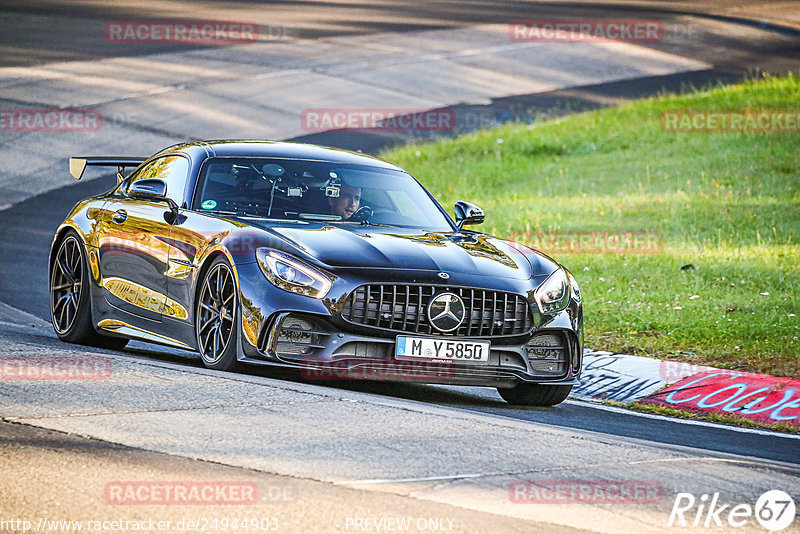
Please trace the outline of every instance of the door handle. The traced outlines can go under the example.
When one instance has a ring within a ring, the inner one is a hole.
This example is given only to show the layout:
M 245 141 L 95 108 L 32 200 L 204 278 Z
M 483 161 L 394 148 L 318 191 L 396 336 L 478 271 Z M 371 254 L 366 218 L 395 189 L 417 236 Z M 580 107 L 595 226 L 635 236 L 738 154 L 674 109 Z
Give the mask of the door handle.
M 121 223 L 125 222 L 127 218 L 127 214 L 125 210 L 123 209 L 119 209 L 121 210 L 116 211 L 113 216 L 112 218 L 113 222 L 117 223 Z

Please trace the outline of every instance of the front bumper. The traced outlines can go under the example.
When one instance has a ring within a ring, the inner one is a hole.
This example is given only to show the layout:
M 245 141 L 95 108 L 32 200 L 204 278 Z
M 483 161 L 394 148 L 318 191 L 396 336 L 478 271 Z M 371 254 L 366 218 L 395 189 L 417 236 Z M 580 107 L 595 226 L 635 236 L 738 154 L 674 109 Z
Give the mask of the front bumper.
M 398 331 L 392 332 L 350 324 L 342 320 L 341 311 L 346 298 L 359 284 L 354 283 L 340 289 L 333 298 L 318 300 L 278 290 L 261 281 L 252 285 L 246 282 L 254 278 L 242 277 L 242 301 L 250 304 L 242 311 L 243 345 L 239 360 L 248 363 L 273 365 L 298 369 L 304 378 L 311 380 L 375 380 L 500 387 L 507 388 L 522 383 L 569 385 L 578 383 L 582 363 L 582 311 L 580 303 L 572 302 L 563 312 L 543 318 L 536 315 L 534 328 L 522 335 L 480 338 L 491 342 L 489 361 L 484 363 L 441 360 L 400 360 L 395 357 L 396 335 L 428 337 L 444 340 L 459 340 L 459 336 L 418 334 Z M 524 295 L 523 286 L 498 288 Z M 476 286 L 473 281 L 463 281 L 463 286 Z
M 545 384 L 576 384 L 581 363 L 579 341 L 573 332 L 565 329 L 548 329 L 538 331 L 523 344 L 492 344 L 488 362 L 479 363 L 445 360 L 402 360 L 395 357 L 395 339 L 342 332 L 321 317 L 307 314 L 282 312 L 276 315 L 270 326 L 264 330 L 259 340 L 257 357 L 247 360 L 256 363 L 274 363 L 299 369 L 305 378 L 313 380 L 378 380 L 503 387 L 512 387 L 521 382 Z M 458 339 L 440 337 L 436 339 Z

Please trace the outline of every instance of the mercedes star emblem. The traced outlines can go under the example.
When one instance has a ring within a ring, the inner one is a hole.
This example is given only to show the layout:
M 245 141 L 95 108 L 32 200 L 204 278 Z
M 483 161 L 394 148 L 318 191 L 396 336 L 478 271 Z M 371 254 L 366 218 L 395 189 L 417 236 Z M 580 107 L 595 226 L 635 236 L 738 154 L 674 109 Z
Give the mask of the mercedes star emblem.
M 450 332 L 457 329 L 463 322 L 465 318 L 465 307 L 463 301 L 458 295 L 448 292 L 443 292 L 434 296 L 429 303 L 427 313 L 428 319 L 431 325 L 436 329 L 442 332 Z

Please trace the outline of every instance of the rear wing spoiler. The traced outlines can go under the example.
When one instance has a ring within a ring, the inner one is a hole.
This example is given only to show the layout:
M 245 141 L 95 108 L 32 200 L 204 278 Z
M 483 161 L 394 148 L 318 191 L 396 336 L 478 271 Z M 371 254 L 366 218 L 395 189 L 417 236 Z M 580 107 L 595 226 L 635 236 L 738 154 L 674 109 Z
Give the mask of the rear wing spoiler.
M 127 167 L 136 167 L 148 159 L 141 157 L 71 157 L 69 162 L 70 174 L 79 181 L 81 179 L 87 166 L 94 166 L 117 167 L 117 182 L 121 182 L 124 177 L 124 169 Z

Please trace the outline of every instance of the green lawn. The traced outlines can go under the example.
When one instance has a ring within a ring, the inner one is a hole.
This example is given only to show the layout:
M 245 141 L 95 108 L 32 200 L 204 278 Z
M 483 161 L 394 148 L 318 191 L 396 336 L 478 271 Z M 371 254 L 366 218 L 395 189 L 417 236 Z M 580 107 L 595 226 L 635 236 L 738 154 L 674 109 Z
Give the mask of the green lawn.
M 662 131 L 660 116 L 663 110 L 698 109 L 727 110 L 800 109 L 800 76 L 754 80 L 744 84 L 634 102 L 619 107 L 526 124 L 515 123 L 454 138 L 396 148 L 380 155 L 410 170 L 446 207 L 463 198 L 483 207 L 488 216 L 481 230 L 501 237 L 533 235 L 538 231 L 649 231 L 659 233 L 664 242 L 659 252 L 644 254 L 552 254 L 575 274 L 584 295 L 587 347 L 653 356 L 776 375 L 798 376 L 800 364 L 800 144 L 800 133 L 678 133 Z M 685 264 L 693 264 L 695 269 L 680 270 Z

